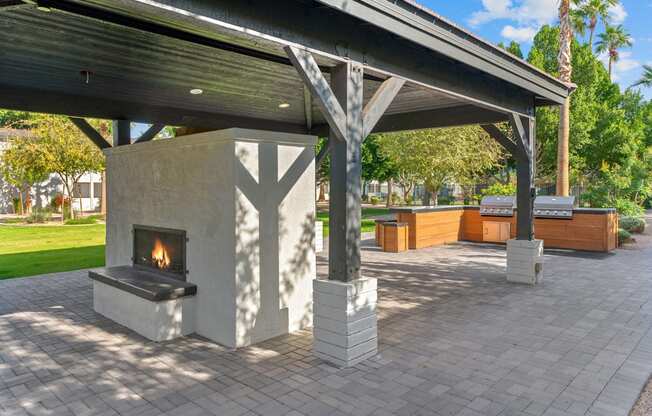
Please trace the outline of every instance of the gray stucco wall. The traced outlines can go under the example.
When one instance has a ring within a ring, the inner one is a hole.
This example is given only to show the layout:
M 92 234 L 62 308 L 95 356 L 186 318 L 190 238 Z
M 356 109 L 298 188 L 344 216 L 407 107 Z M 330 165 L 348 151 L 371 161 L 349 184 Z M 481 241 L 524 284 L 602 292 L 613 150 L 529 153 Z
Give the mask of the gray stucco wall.
M 115 148 L 107 150 L 107 265 L 131 264 L 133 223 L 186 230 L 188 238 L 187 260 L 189 267 L 188 280 L 198 285 L 196 320 L 197 333 L 229 347 L 240 347 L 311 324 L 312 281 L 315 277 L 314 230 L 314 137 L 236 129 L 231 129 Z

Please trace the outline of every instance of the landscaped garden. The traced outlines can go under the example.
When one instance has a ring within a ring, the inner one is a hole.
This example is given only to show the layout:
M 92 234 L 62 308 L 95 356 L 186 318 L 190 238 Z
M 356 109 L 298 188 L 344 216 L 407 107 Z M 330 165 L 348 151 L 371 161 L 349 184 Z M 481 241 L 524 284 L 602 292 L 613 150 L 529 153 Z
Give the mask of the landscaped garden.
M 50 225 L 36 226 L 4 225 L 0 226 L 0 280 L 9 278 L 97 267 L 104 265 L 105 229 L 105 224 L 93 225 Z
M 375 220 L 377 217 L 389 214 L 389 210 L 386 208 L 362 208 L 362 220 L 361 229 L 362 233 L 373 232 L 375 228 Z M 322 210 L 318 209 L 317 216 L 317 220 L 323 222 L 324 237 L 327 237 L 329 234 L 329 213 L 327 209 Z

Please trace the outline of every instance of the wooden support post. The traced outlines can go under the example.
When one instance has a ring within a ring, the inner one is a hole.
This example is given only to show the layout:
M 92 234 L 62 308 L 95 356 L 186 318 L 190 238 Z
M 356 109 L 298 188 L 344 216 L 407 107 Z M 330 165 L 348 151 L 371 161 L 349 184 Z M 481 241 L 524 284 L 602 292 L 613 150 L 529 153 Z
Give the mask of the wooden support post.
M 331 156 L 329 213 L 330 213 L 329 261 L 329 278 L 333 280 L 348 281 L 360 278 L 360 269 L 361 263 L 360 252 L 361 200 L 361 148 L 363 137 L 363 68 L 351 62 L 338 65 L 331 73 L 331 82 L 334 93 L 346 114 L 345 141 L 337 140 L 332 133 L 329 137 L 332 148 Z
M 131 134 L 130 121 L 126 120 L 113 120 L 113 125 L 112 129 L 114 146 L 119 146 L 131 144 Z
M 516 159 L 517 165 L 517 240 L 534 240 L 534 230 L 533 207 L 536 190 L 534 186 L 535 172 L 534 145 L 535 135 L 534 120 L 528 117 L 523 123 L 519 115 L 511 115 L 510 120 L 514 130 L 514 134 L 519 140 L 518 144 L 521 150 L 522 156 Z
M 516 161 L 517 169 L 517 240 L 533 240 L 534 236 L 533 213 L 533 204 L 536 193 L 534 186 L 535 170 L 535 154 L 536 142 L 535 137 L 536 131 L 534 118 L 530 117 L 525 118 L 516 114 L 509 114 L 509 120 L 514 138 L 514 142 L 494 125 L 485 125 L 481 126 L 488 134 L 502 145 L 506 150 L 510 152 Z

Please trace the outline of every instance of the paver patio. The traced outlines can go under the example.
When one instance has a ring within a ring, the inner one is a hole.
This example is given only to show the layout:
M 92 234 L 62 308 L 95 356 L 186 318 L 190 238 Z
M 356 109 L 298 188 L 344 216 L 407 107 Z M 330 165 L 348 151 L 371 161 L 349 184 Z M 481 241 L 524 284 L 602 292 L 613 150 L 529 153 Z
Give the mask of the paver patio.
M 543 415 L 626 415 L 652 370 L 652 246 L 644 245 L 607 255 L 548 253 L 545 259 L 545 283 L 534 288 L 505 283 L 504 272 L 505 251 L 503 247 L 462 244 L 394 254 L 378 252 L 367 240 L 363 252 L 365 275 L 379 278 L 380 356 L 349 369 L 338 370 L 311 356 L 311 331 L 305 331 L 233 352 L 193 336 L 157 345 L 92 312 L 92 287 L 84 271 L 0 281 L 0 415 L 42 414 L 51 415 L 244 415 Z M 321 258 L 320 274 L 328 269 Z

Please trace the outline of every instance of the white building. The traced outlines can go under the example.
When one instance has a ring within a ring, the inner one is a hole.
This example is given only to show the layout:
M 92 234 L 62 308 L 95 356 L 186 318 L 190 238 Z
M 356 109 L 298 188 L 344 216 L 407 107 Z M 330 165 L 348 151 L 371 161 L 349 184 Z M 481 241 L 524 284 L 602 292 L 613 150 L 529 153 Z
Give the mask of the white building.
M 102 184 L 102 176 L 98 173 L 88 173 L 83 175 L 74 187 L 73 208 L 78 211 L 88 212 L 91 211 L 99 211 L 101 206 Z M 32 202 L 32 206 L 40 208 L 49 206 L 52 200 L 56 195 L 65 193 L 64 187 L 58 176 L 53 174 L 45 181 L 33 186 L 30 191 L 30 195 Z M 18 197 L 18 190 L 3 181 L 0 175 L 0 214 L 14 213 L 13 204 L 13 199 Z M 18 137 L 25 137 L 29 134 L 27 130 L 0 128 L 0 162 L 4 152 L 10 145 L 10 139 Z

